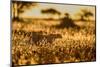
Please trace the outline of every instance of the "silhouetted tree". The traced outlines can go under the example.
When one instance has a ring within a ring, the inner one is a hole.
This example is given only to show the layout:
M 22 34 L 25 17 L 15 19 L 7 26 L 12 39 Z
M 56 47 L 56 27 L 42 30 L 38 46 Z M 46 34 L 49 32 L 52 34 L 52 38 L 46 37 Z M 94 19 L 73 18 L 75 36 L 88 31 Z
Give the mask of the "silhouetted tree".
M 84 17 L 88 19 L 87 21 L 91 20 L 89 18 L 89 17 L 94 15 L 93 14 L 91 11 L 83 10 L 84 14 Z
M 79 17 L 80 15 L 80 20 L 83 21 L 89 21 L 90 20 L 89 17 L 93 16 L 93 13 L 90 11 L 86 9 L 81 10 L 81 13 L 78 13 Z
M 59 15 L 60 17 L 61 13 L 56 10 L 52 8 L 48 8 L 50 9 L 45 9 L 40 11 L 44 14 L 46 14 L 57 15 Z
M 13 14 L 13 19 L 15 20 L 19 20 L 19 15 L 25 11 L 25 9 L 29 9 L 31 6 L 35 6 L 36 4 L 37 3 L 28 2 L 18 1 L 14 0 L 13 2 L 12 0 L 12 4 Z
M 71 16 L 67 13 L 65 13 L 65 17 L 61 19 L 61 23 L 55 27 L 60 28 L 72 28 L 79 27 L 75 24 L 74 23 L 74 22 L 72 18 L 69 17 Z

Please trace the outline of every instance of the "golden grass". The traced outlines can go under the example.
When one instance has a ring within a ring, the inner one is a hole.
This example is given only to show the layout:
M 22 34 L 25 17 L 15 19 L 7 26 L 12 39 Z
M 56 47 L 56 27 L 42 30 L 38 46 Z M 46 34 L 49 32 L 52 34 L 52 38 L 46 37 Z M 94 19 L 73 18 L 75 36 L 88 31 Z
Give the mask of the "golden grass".
M 24 23 L 20 23 L 14 22 L 12 24 L 13 31 L 12 29 L 12 61 L 14 64 L 15 65 L 20 65 L 37 64 L 43 64 L 60 63 L 73 62 L 90 61 L 95 61 L 96 59 L 96 43 L 95 38 L 96 40 L 95 35 L 95 24 L 93 21 L 94 24 L 92 24 L 92 22 L 91 22 L 85 26 L 83 27 L 79 30 L 71 28 L 67 29 L 68 28 L 62 29 L 57 29 L 53 27 L 50 27 L 54 24 L 48 25 L 50 24 L 49 21 L 43 23 L 46 23 L 42 25 L 43 21 L 42 22 L 40 21 L 41 22 L 36 23 L 38 22 L 33 22 L 28 24 Z M 32 36 L 31 33 L 28 37 L 28 32 L 33 32 L 33 31 L 37 32 L 42 31 L 42 35 L 55 34 L 59 34 L 63 37 L 61 38 L 55 38 L 53 42 L 48 42 L 46 38 L 44 38 L 39 42 L 37 44 L 33 42 L 32 42 L 31 38 L 32 40 Z M 27 33 L 25 36 L 24 34 L 20 34 L 19 30 L 23 30 L 26 34 L 27 31 Z M 13 32 L 16 30 L 19 32 L 17 33 Z

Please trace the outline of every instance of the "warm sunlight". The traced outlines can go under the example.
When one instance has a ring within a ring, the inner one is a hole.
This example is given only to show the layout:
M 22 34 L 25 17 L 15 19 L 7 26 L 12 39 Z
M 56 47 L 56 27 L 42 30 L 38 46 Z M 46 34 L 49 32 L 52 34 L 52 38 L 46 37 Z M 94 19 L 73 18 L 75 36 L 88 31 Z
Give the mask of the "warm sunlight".
M 95 17 L 96 19 L 95 12 L 95 6 L 79 5 L 60 4 L 48 3 L 44 3 L 28 2 L 14 1 L 12 5 L 12 24 L 11 22 L 12 28 L 11 26 L 12 33 L 11 41 L 12 39 L 12 63 L 13 67 L 20 65 L 34 65 L 49 64 L 53 64 L 78 62 L 89 62 L 96 61 L 96 26 Z
M 62 13 L 63 14 L 67 12 L 74 18 L 76 18 L 76 16 L 73 16 L 78 12 L 79 12 L 81 8 L 84 9 L 82 8 L 89 10 L 89 11 L 93 11 L 94 14 L 95 12 L 95 7 L 88 6 L 84 6 L 72 5 L 56 4 L 44 3 L 38 3 L 38 5 L 37 6 L 32 8 L 33 9 L 27 10 L 20 16 L 25 17 L 29 17 L 33 18 L 31 17 L 36 18 L 46 18 L 50 16 L 44 15 L 42 14 L 41 11 L 43 9 L 53 8 Z

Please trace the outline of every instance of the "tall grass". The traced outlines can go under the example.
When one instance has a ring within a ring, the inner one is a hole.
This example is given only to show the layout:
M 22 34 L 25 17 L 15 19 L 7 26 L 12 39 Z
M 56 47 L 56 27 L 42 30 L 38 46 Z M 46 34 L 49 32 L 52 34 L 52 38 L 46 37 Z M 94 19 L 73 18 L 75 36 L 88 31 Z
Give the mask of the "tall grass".
M 58 29 L 54 27 L 49 26 L 50 23 L 47 20 L 47 26 L 44 24 L 40 25 L 42 24 L 36 22 L 27 24 L 21 23 L 15 23 L 15 21 L 12 25 L 13 30 L 12 31 L 12 62 L 16 65 L 20 65 L 37 64 L 45 64 L 58 63 L 75 62 L 80 62 L 91 61 L 95 61 L 96 59 L 96 49 L 95 32 L 95 25 L 96 24 L 92 25 L 92 22 L 89 24 L 83 27 L 82 26 L 80 30 L 73 28 L 75 29 L 71 28 L 67 29 L 67 28 L 62 29 Z M 40 38 L 42 35 L 46 35 L 46 36 L 50 34 L 60 34 L 61 36 L 61 38 L 51 38 L 50 40 L 54 39 L 53 40 L 52 42 L 48 42 L 46 37 L 43 37 L 43 39 L 35 43 L 33 38 L 33 41 L 32 38 L 35 35 L 32 35 L 32 32 L 40 32 L 37 34 L 41 34 Z M 16 25 L 16 29 L 15 27 Z

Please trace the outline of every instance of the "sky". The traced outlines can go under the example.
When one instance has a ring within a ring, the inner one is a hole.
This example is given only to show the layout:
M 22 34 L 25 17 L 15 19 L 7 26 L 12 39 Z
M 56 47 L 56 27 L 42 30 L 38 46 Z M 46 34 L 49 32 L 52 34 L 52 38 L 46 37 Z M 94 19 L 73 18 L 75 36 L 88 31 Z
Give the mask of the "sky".
M 47 3 L 37 3 L 37 6 L 34 7 L 25 11 L 22 15 L 21 13 L 21 17 L 25 17 L 38 18 L 47 18 L 51 17 L 58 18 L 59 16 L 58 15 L 52 16 L 53 15 L 42 14 L 41 11 L 43 9 L 53 8 L 62 13 L 61 17 L 62 15 L 63 17 L 64 13 L 68 12 L 69 13 L 71 17 L 76 18 L 75 14 L 76 16 L 79 11 L 80 13 L 80 9 L 86 9 L 93 12 L 95 16 L 95 7 L 93 6 L 84 6 L 80 5 L 82 6 L 78 5 L 71 5 L 65 4 L 67 5 L 63 4 L 59 4 Z

